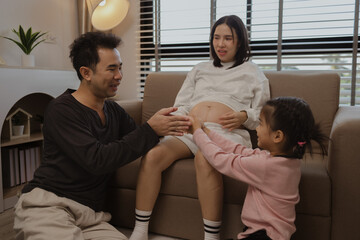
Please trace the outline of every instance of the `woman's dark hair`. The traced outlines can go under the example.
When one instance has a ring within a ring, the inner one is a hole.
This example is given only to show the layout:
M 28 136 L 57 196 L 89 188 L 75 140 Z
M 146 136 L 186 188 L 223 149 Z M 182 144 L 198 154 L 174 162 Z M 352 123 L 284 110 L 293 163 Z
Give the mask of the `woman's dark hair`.
M 234 15 L 230 15 L 228 16 L 224 16 L 217 20 L 213 26 L 211 31 L 210 38 L 210 51 L 213 58 L 213 64 L 217 67 L 221 67 L 221 61 L 217 55 L 213 45 L 214 34 L 217 27 L 222 24 L 226 24 L 231 30 L 234 37 L 234 30 L 238 38 L 238 42 L 239 46 L 236 53 L 235 58 L 235 62 L 231 68 L 235 67 L 249 60 L 251 54 L 247 30 L 242 20 L 238 16 Z
M 108 34 L 100 32 L 88 32 L 83 34 L 73 42 L 70 46 L 70 56 L 73 66 L 77 73 L 78 78 L 82 81 L 82 77 L 79 69 L 83 66 L 88 67 L 95 72 L 97 63 L 100 61 L 98 53 L 98 49 L 101 48 L 113 49 L 119 46 L 121 39 L 113 34 Z
M 323 141 L 330 139 L 320 132 L 319 124 L 316 124 L 311 110 L 308 104 L 303 99 L 294 97 L 278 97 L 267 101 L 262 110 L 262 113 L 267 123 L 272 131 L 281 130 L 285 136 L 285 147 L 284 151 L 292 152 L 294 157 L 298 158 L 302 158 L 307 148 L 311 154 L 312 152 L 312 147 L 311 140 L 316 141 L 320 146 L 323 155 L 327 154 L 326 148 Z

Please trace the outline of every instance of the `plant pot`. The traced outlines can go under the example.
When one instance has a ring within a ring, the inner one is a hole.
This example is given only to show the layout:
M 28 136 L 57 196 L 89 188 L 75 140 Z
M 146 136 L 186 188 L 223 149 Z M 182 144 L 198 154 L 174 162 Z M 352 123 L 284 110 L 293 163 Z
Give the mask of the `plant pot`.
M 13 136 L 22 136 L 24 132 L 24 125 L 19 125 L 15 126 L 12 126 Z
M 25 55 L 25 54 L 21 56 L 21 63 L 23 67 L 34 67 L 35 65 L 35 59 L 34 55 Z

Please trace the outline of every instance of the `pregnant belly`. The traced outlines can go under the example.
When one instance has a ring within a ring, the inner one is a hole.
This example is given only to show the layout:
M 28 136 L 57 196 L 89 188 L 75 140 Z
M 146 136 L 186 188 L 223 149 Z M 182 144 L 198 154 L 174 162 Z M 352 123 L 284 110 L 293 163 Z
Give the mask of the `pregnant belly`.
M 232 112 L 233 110 L 227 106 L 221 103 L 215 102 L 201 102 L 194 106 L 191 110 L 189 114 L 190 115 L 197 117 L 199 119 L 204 122 L 210 122 L 219 123 L 219 117 L 228 112 Z

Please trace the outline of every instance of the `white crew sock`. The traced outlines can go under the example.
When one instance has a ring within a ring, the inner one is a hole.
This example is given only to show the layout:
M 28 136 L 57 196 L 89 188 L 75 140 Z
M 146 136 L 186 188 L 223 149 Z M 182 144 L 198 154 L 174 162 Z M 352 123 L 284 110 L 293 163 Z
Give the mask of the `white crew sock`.
M 220 239 L 220 235 L 221 221 L 212 221 L 205 219 L 203 219 L 204 225 L 204 240 L 218 240 Z
M 135 227 L 129 239 L 130 240 L 148 240 L 148 227 L 150 218 L 152 211 L 143 211 L 136 209 L 135 210 L 135 216 L 136 218 Z

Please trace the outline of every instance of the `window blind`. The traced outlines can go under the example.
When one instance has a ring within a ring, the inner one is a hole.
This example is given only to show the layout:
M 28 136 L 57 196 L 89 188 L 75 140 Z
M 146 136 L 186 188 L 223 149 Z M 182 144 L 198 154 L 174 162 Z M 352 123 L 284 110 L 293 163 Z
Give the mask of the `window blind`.
M 359 0 L 344 0 L 340 2 L 333 0 L 198 0 L 140 0 L 140 21 L 138 38 L 139 48 L 138 68 L 139 72 L 139 97 L 141 97 L 146 77 L 148 73 L 156 71 L 188 71 L 199 62 L 209 60 L 209 36 L 211 27 L 216 20 L 222 16 L 231 14 L 238 15 L 243 21 L 248 29 L 253 61 L 266 71 L 304 70 L 309 71 L 328 71 L 337 72 L 341 78 L 340 105 L 360 105 L 360 88 L 358 56 Z

